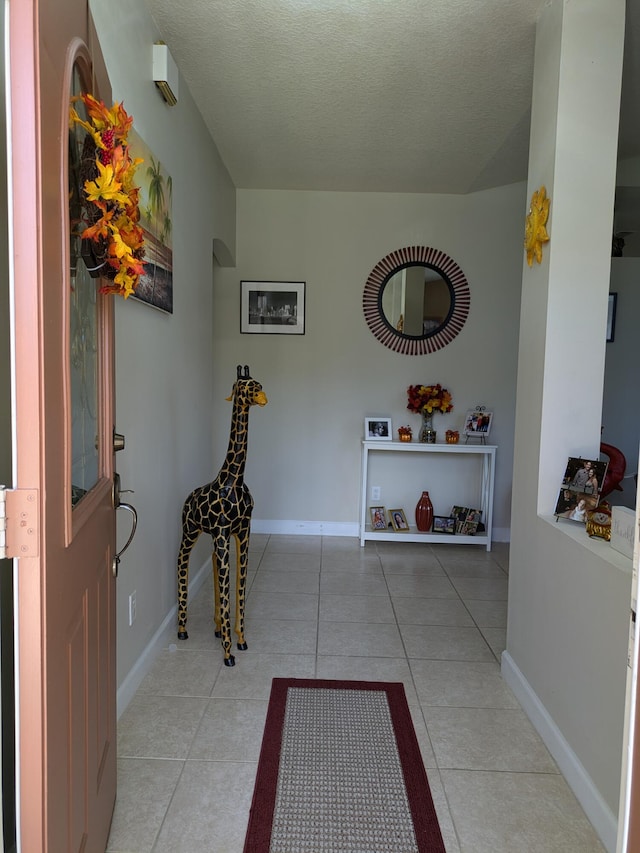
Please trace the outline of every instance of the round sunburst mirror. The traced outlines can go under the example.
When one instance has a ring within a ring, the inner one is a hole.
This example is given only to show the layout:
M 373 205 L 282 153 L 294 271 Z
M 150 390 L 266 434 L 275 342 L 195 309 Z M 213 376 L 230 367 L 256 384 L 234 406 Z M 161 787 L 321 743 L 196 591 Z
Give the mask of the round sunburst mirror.
M 393 351 L 408 355 L 422 355 L 437 351 L 447 345 L 459 334 L 465 323 L 470 309 L 470 291 L 466 277 L 455 261 L 443 252 L 429 247 L 413 246 L 394 251 L 384 257 L 372 270 L 365 285 L 363 297 L 363 309 L 366 321 L 371 331 L 378 340 Z

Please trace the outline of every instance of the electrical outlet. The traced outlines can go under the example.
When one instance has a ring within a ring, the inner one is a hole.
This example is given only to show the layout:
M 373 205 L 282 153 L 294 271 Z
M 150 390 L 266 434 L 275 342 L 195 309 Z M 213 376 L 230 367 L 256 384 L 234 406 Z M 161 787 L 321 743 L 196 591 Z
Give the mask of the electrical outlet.
M 132 626 L 136 618 L 136 591 L 135 591 L 129 595 L 129 626 Z
M 377 486 L 372 486 L 371 489 L 371 500 L 374 501 L 379 501 L 381 498 L 381 487 Z

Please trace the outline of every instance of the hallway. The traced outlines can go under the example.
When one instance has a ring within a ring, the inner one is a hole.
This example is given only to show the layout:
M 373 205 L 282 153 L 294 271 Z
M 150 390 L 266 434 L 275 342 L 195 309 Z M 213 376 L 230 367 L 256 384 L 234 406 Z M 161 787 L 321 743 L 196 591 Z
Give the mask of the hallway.
M 167 634 L 162 653 L 118 723 L 118 797 L 107 853 L 242 853 L 272 677 L 331 678 L 404 682 L 448 853 L 593 853 L 604 850 L 550 755 L 500 676 L 499 660 L 506 638 L 508 571 L 508 545 L 496 543 L 491 554 L 478 547 L 402 543 L 400 532 L 397 542 L 369 543 L 362 549 L 357 539 L 253 534 L 251 541 L 246 622 L 248 652 L 235 651 L 236 667 L 223 667 L 220 643 L 213 635 L 212 588 L 210 575 L 189 605 L 188 641 L 178 642 L 173 628 Z

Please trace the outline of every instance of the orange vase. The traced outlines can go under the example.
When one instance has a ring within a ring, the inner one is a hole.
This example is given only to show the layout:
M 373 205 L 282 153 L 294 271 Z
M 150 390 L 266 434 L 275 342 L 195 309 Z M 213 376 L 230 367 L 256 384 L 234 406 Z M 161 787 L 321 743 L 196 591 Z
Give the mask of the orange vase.
M 429 532 L 431 529 L 433 521 L 433 506 L 428 491 L 423 491 L 421 497 L 416 506 L 415 515 L 417 529 L 421 532 Z

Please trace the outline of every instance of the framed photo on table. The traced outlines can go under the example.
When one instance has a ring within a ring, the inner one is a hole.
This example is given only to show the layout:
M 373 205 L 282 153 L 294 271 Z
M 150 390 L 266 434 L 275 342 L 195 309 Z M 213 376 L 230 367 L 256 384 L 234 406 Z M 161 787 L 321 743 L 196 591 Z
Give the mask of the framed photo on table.
M 241 285 L 240 333 L 261 334 L 305 335 L 305 282 L 284 282 L 250 281 L 242 280 Z
M 365 440 L 381 440 L 392 441 L 392 420 L 388 417 L 367 417 L 365 420 Z
M 488 437 L 491 427 L 493 416 L 493 412 L 477 409 L 468 411 L 465 418 L 464 429 L 464 435 L 468 437 L 472 436 L 485 438 Z
M 388 511 L 390 520 L 394 531 L 399 532 L 406 532 L 410 529 L 403 509 L 392 509 Z
M 372 530 L 386 530 L 387 526 L 385 506 L 375 506 L 369 508 L 371 524 Z
M 456 518 L 453 516 L 448 517 L 440 516 L 434 516 L 433 520 L 432 531 L 434 533 L 454 535 L 456 531 Z

